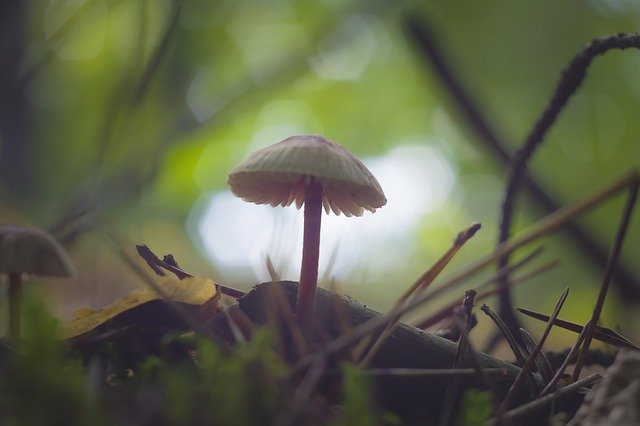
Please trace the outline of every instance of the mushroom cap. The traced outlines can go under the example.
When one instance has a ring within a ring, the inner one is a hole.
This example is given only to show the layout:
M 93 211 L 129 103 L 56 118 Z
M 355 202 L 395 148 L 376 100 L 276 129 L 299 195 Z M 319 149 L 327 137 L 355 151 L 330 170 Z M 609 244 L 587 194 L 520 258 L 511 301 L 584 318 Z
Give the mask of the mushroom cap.
M 287 206 L 295 202 L 297 209 L 303 205 L 307 185 L 313 178 L 321 183 L 323 190 L 323 204 L 326 212 L 332 211 L 338 216 L 341 212 L 348 216 L 361 216 L 365 209 L 372 212 L 385 205 L 387 200 L 377 180 L 361 161 L 342 146 L 322 136 L 316 135 L 297 135 L 253 152 L 229 174 L 227 182 L 233 194 L 245 201 L 261 204 Z
M 0 272 L 13 273 L 26 273 L 43 276 L 70 276 L 75 273 L 75 269 L 68 254 L 52 235 L 45 231 L 38 229 L 20 225 L 0 225 Z

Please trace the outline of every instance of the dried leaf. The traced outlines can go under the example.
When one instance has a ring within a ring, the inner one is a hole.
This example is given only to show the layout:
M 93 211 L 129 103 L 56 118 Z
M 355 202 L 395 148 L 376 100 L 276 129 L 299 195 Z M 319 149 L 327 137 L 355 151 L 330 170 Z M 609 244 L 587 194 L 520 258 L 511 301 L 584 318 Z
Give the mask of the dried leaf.
M 143 320 L 147 325 L 155 323 L 161 324 L 174 323 L 177 315 L 158 293 L 148 287 L 134 290 L 124 297 L 116 300 L 111 304 L 99 310 L 93 311 L 87 307 L 78 309 L 74 314 L 74 318 L 67 323 L 63 332 L 63 338 L 75 337 L 87 333 L 104 324 L 115 320 L 122 325 L 128 325 L 132 322 L 138 324 Z M 220 296 L 215 284 L 212 280 L 200 277 L 190 277 L 180 280 L 174 277 L 162 277 L 156 281 L 159 288 L 169 301 L 196 308 L 208 305 L 213 302 L 216 306 Z

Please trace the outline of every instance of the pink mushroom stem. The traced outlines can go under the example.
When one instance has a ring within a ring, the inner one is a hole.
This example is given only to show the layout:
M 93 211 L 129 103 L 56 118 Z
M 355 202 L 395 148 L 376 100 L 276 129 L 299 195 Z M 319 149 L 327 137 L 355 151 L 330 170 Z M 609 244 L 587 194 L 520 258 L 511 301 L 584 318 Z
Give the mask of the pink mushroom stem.
M 296 310 L 296 316 L 301 324 L 307 323 L 313 316 L 315 305 L 315 299 L 317 283 L 321 224 L 323 191 L 321 183 L 312 177 L 306 189 L 304 208 L 304 222 L 303 251 Z

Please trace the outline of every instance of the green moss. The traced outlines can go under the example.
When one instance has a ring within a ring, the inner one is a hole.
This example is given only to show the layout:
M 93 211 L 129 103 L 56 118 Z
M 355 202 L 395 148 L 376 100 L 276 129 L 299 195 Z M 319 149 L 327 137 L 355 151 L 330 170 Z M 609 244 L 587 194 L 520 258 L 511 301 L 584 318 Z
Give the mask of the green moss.
M 85 363 L 56 338 L 59 334 L 58 324 L 41 299 L 30 297 L 25 300 L 24 340 L 19 351 L 5 348 L 0 355 L 0 425 L 107 425 L 114 424 L 195 425 L 228 424 L 238 425 L 275 424 L 280 416 L 289 412 L 294 393 L 299 384 L 299 377 L 292 377 L 288 366 L 276 352 L 273 335 L 268 329 L 257 329 L 249 342 L 236 345 L 230 353 L 225 353 L 209 339 L 195 335 L 159 334 L 157 345 L 149 345 L 148 349 L 157 348 L 152 354 L 123 364 L 123 350 L 131 351 L 135 337 L 145 330 L 133 330 L 122 342 L 111 340 L 103 342 L 102 347 L 85 355 Z M 398 419 L 376 409 L 369 381 L 355 366 L 343 364 L 342 406 L 336 407 L 329 403 L 338 396 L 314 393 L 308 402 L 314 410 L 323 410 L 334 426 L 399 424 Z M 319 420 L 313 414 L 309 414 L 304 406 L 295 421 Z
M 343 393 L 342 416 L 333 422 L 333 426 L 360 426 L 383 425 L 397 425 L 401 423 L 399 418 L 390 413 L 382 413 L 375 408 L 373 397 L 371 390 L 371 384 L 368 378 L 362 374 L 361 370 L 349 363 L 342 363 L 343 379 Z
M 58 332 L 56 319 L 49 313 L 44 303 L 40 298 L 29 296 L 24 300 L 24 340 L 21 347 L 17 351 L 7 350 L 0 373 L 0 423 L 11 425 L 77 425 L 88 424 L 97 425 L 106 424 L 105 416 L 93 416 L 97 405 L 86 388 L 84 370 L 79 359 L 69 356 L 56 339 Z
M 464 393 L 459 413 L 456 424 L 462 426 L 484 425 L 487 420 L 493 415 L 492 396 L 490 392 L 486 391 L 482 391 L 475 389 L 469 389 Z
M 272 350 L 271 339 L 266 330 L 259 330 L 251 341 L 237 347 L 231 355 L 225 355 L 210 341 L 196 337 L 194 344 L 196 356 L 193 361 L 180 364 L 169 363 L 157 357 L 150 357 L 143 363 L 133 382 L 138 394 L 153 394 L 160 399 L 168 424 L 224 424 L 245 425 L 264 424 L 274 419 L 281 410 L 288 399 L 286 392 L 287 388 L 284 382 L 286 371 L 285 367 Z

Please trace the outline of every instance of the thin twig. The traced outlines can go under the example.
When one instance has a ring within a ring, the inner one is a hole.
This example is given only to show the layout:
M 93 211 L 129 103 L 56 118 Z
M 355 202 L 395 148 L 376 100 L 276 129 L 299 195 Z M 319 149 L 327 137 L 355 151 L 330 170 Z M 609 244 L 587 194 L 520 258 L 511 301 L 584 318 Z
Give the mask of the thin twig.
M 130 269 L 138 275 L 146 284 L 162 298 L 164 302 L 180 316 L 191 329 L 215 342 L 222 350 L 227 351 L 230 349 L 229 344 L 202 325 L 198 319 L 187 310 L 179 304 L 170 299 L 170 298 L 148 273 L 134 261 L 134 256 L 127 252 L 125 247 L 130 246 L 123 243 L 121 237 L 117 236 L 113 230 L 109 229 L 104 223 L 100 229 L 110 243 L 114 250 Z
M 377 377 L 391 377 L 414 378 L 436 377 L 443 376 L 453 376 L 457 375 L 462 376 L 473 376 L 478 374 L 477 368 L 463 368 L 441 369 L 425 369 L 403 368 L 369 368 L 362 370 L 362 375 Z M 483 374 L 496 375 L 505 375 L 507 370 L 500 368 L 487 368 L 482 370 Z
M 66 211 L 57 227 L 65 225 L 66 218 L 72 218 L 78 216 L 77 209 L 81 212 L 90 211 L 94 212 L 103 209 L 116 202 L 122 202 L 122 192 L 118 192 L 117 197 L 112 188 L 122 187 L 112 181 L 121 179 L 128 174 L 136 176 L 136 180 L 127 180 L 128 194 L 135 193 L 141 186 L 141 172 L 139 155 L 129 156 L 130 163 L 122 167 L 116 172 L 104 172 L 109 144 L 114 140 L 126 140 L 122 136 L 126 131 L 134 116 L 132 110 L 142 99 L 147 92 L 152 78 L 157 72 L 162 62 L 167 57 L 169 44 L 174 38 L 177 32 L 181 7 L 179 0 L 173 0 L 173 14 L 167 24 L 161 41 L 151 55 L 137 82 L 131 82 L 124 78 L 107 101 L 104 117 L 96 138 L 98 142 L 98 146 L 94 160 L 94 172 L 91 185 L 83 184 L 67 203 Z M 87 224 L 81 223 L 67 235 L 74 238 Z M 152 166 L 159 167 L 158 158 L 161 150 L 154 152 L 157 158 L 152 158 Z M 113 7 L 123 0 L 112 0 Z M 135 55 L 140 56 L 138 50 Z
M 405 301 L 409 299 L 418 291 L 426 289 L 453 258 L 454 256 L 470 238 L 472 238 L 481 227 L 480 223 L 475 222 L 457 235 L 452 246 L 430 267 L 398 298 L 395 304 L 395 307 L 399 306 Z
M 152 269 L 160 276 L 164 276 L 164 273 L 161 268 L 171 272 L 179 279 L 182 279 L 195 276 L 183 270 L 174 263 L 161 259 L 147 246 L 143 244 L 137 244 L 136 249 L 138 254 L 148 265 Z M 216 284 L 220 289 L 222 293 L 234 298 L 238 298 L 242 297 L 247 293 L 229 286 L 216 283 Z
M 46 51 L 41 55 L 25 70 L 16 83 L 20 87 L 26 85 L 34 76 L 38 74 L 55 55 L 53 48 L 64 39 L 64 38 L 84 17 L 96 5 L 101 1 L 98 0 L 89 0 L 80 4 L 70 17 L 50 36 L 46 43 Z M 108 7 L 115 8 L 123 0 L 113 0 Z
M 294 424 L 297 417 L 304 406 L 311 396 L 318 383 L 322 377 L 326 368 L 327 360 L 325 357 L 317 357 L 296 390 L 293 393 L 293 397 L 289 404 L 287 404 L 284 412 L 280 414 L 276 420 L 275 424 L 286 426 Z
M 453 301 L 439 310 L 430 314 L 426 318 L 412 323 L 416 327 L 425 330 L 431 327 L 450 316 L 454 308 L 458 305 L 458 301 Z M 532 278 L 554 268 L 560 263 L 559 260 L 554 260 L 545 263 L 539 267 L 516 277 L 510 282 L 514 287 L 528 281 Z M 476 301 L 485 299 L 497 293 L 499 289 L 494 287 L 489 289 L 480 290 L 497 280 L 501 273 L 499 270 L 498 274 L 473 287 L 479 293 L 476 297 Z M 522 264 L 510 265 L 509 270 L 513 266 L 519 268 Z
M 358 365 L 363 368 L 371 361 L 381 347 L 385 340 L 392 334 L 395 324 L 400 320 L 401 316 L 395 315 L 394 312 L 411 301 L 418 292 L 425 290 L 449 263 L 464 244 L 480 229 L 481 225 L 476 222 L 458 234 L 452 246 L 430 267 L 401 295 L 387 316 L 395 319 L 378 335 L 373 335 L 367 340 L 360 342 L 360 352 L 356 354 L 356 359 L 359 359 Z
M 549 361 L 544 353 L 544 351 L 540 350 L 535 358 L 535 363 L 536 367 L 542 378 L 544 383 L 549 383 L 553 376 L 553 370 Z M 530 355 L 538 344 L 533 336 L 530 335 L 526 329 L 522 328 L 521 327 L 520 331 L 528 352 Z
M 628 226 L 634 209 L 640 184 L 637 183 L 631 186 L 628 200 L 624 210 L 614 242 L 612 246 L 609 258 L 604 272 L 599 294 L 585 335 L 585 340 L 577 360 L 573 376 L 574 381 L 578 379 L 584 360 L 584 358 L 588 350 L 592 340 L 594 332 L 594 328 L 598 321 L 604 304 L 615 266 L 626 235 Z
M 504 419 L 513 421 L 531 412 L 542 408 L 557 400 L 575 392 L 584 387 L 588 387 L 602 378 L 602 376 L 598 374 L 594 374 L 560 389 L 555 392 L 504 413 L 503 417 Z M 495 424 L 495 420 L 491 419 L 488 424 Z
M 477 293 L 473 290 L 466 290 L 465 296 L 461 305 L 456 308 L 453 317 L 456 324 L 461 333 L 454 359 L 452 368 L 461 368 L 467 357 L 467 348 L 469 347 L 468 332 L 470 325 L 474 300 Z M 460 386 L 461 376 L 453 376 L 448 381 L 442 406 L 441 415 L 439 424 L 445 426 L 450 424 L 452 419 L 456 403 L 456 398 Z
M 618 347 L 638 351 L 640 351 L 640 347 L 639 347 L 625 337 L 610 329 L 595 325 L 593 338 L 602 342 Z M 575 323 L 560 319 L 555 319 L 554 325 L 567 330 L 580 334 L 584 330 L 583 326 Z M 549 320 L 549 316 L 527 309 L 519 307 L 515 307 L 518 311 L 533 318 L 546 322 Z
M 515 356 L 518 365 L 523 366 L 526 360 L 515 339 L 512 335 L 510 331 L 504 323 L 498 314 L 493 311 L 487 304 L 483 304 L 483 306 L 479 309 L 491 318 L 498 328 L 502 333 Z
M 150 82 L 170 50 L 171 43 L 174 41 L 176 32 L 179 27 L 178 24 L 182 9 L 182 6 L 178 0 L 173 0 L 174 6 L 173 14 L 168 22 L 162 39 L 155 49 L 145 67 L 134 89 L 131 101 L 132 105 L 138 104 L 145 94 L 150 86 Z
M 577 352 L 585 338 L 586 328 L 583 328 L 571 349 L 561 365 L 555 373 L 551 380 L 547 384 L 543 390 L 539 394 L 538 399 L 550 393 L 555 387 L 558 381 L 559 381 L 567 367 Z
M 471 363 L 476 374 L 481 380 L 486 388 L 491 393 L 494 410 L 499 420 L 498 424 L 504 424 L 501 420 L 501 414 L 499 411 L 499 403 L 498 392 L 492 377 L 486 374 L 486 369 L 484 369 L 478 358 L 474 348 L 469 338 L 469 321 L 465 324 L 458 318 L 456 318 L 459 326 L 463 329 L 461 339 L 466 341 L 468 358 Z

